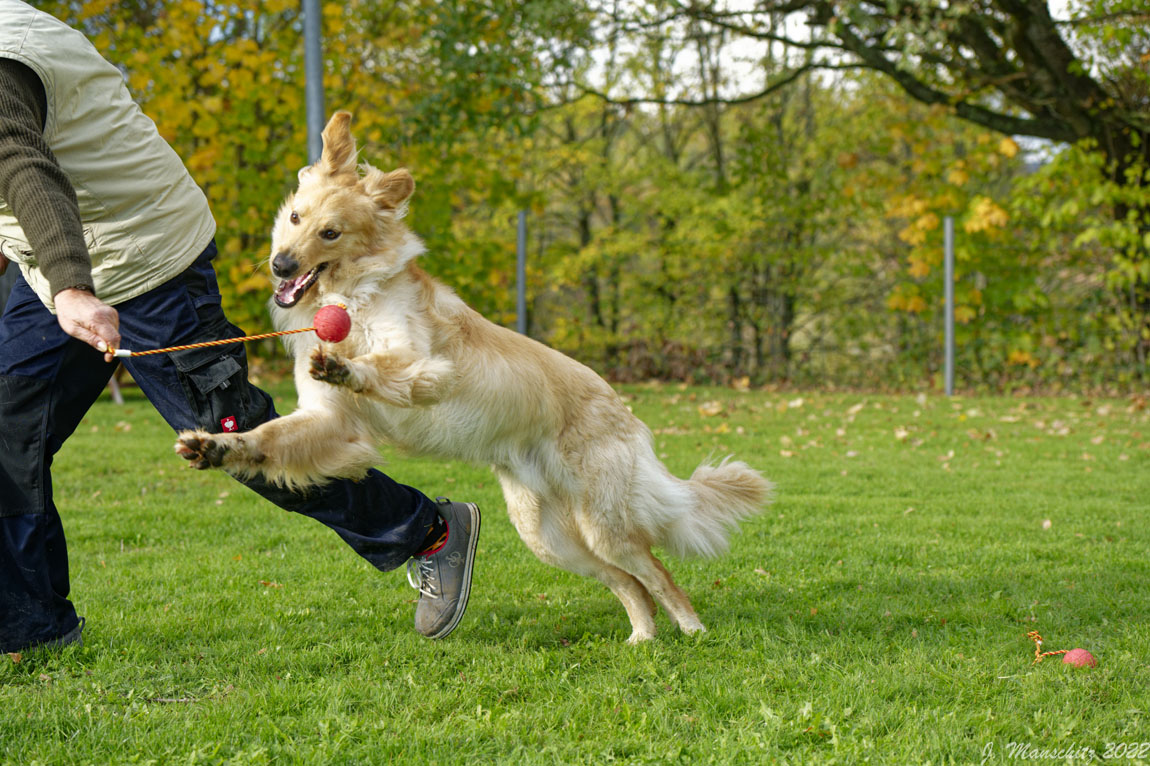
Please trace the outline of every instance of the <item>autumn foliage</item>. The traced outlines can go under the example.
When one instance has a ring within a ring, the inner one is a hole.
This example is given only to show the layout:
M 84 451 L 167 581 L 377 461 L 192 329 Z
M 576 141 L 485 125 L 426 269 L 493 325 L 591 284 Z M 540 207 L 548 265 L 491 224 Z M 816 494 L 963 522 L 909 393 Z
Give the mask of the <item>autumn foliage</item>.
M 722 40 L 697 38 L 699 70 L 685 86 L 677 49 L 666 43 L 630 46 L 596 36 L 589 6 L 558 0 L 536 3 L 351 2 L 323 4 L 326 106 L 352 110 L 363 156 L 379 167 L 409 166 L 417 180 L 411 223 L 430 245 L 424 265 L 496 322 L 515 323 L 515 214 L 529 210 L 529 332 L 619 379 L 660 378 L 927 389 L 939 385 L 942 324 L 942 220 L 954 216 L 958 235 L 956 287 L 960 388 L 1125 389 L 1146 385 L 1147 310 L 1134 286 L 1150 283 L 1150 239 L 1141 216 L 1150 203 L 1138 166 L 1124 183 L 1091 145 L 1025 141 L 961 120 L 944 103 L 924 107 L 878 74 L 804 75 L 757 101 L 687 105 L 669 97 L 713 93 L 733 77 L 717 52 Z M 37 2 L 39 6 L 84 29 L 107 58 L 122 68 L 132 92 L 209 196 L 218 224 L 219 272 L 229 314 L 249 332 L 266 329 L 268 229 L 306 156 L 302 29 L 299 5 L 286 1 Z M 572 85 L 595 77 L 650 97 L 616 104 Z M 787 62 L 767 56 L 756 64 L 769 72 Z M 271 341 L 252 353 L 279 354 Z

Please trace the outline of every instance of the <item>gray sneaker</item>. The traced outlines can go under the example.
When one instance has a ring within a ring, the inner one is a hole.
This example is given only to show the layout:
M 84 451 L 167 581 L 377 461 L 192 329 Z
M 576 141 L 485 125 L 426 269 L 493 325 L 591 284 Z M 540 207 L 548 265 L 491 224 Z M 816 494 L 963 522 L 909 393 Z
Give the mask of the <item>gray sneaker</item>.
M 437 498 L 438 512 L 448 525 L 448 537 L 443 547 L 433 553 L 409 559 L 407 567 L 409 583 L 421 593 L 415 613 L 415 628 L 421 634 L 433 639 L 444 638 L 459 624 L 467 605 L 477 541 L 480 527 L 480 510 L 474 503 L 453 503 L 444 498 Z

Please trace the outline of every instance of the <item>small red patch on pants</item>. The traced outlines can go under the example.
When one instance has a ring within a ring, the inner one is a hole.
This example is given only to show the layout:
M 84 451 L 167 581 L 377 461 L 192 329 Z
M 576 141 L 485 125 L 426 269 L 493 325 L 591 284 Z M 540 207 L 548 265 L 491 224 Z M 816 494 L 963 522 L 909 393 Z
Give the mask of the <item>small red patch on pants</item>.
M 238 424 L 234 416 L 229 416 L 224 418 L 220 421 L 223 432 L 234 432 L 238 430 Z

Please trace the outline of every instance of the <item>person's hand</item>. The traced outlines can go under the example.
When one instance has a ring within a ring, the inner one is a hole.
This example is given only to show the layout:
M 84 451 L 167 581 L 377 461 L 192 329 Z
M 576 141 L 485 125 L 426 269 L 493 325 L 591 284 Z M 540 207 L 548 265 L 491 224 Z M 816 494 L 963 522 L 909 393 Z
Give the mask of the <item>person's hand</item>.
M 121 340 L 119 329 L 119 319 L 117 311 L 89 292 L 72 288 L 68 288 L 57 293 L 54 298 L 58 321 L 63 330 L 69 335 L 90 345 L 100 351 L 104 352 L 105 362 L 113 362 L 113 357 L 109 349 L 118 348 Z

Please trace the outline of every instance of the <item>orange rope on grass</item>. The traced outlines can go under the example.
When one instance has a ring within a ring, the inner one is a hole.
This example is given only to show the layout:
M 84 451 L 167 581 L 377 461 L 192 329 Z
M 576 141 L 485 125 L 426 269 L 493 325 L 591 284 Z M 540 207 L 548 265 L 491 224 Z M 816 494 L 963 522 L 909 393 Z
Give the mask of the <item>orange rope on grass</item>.
M 1047 657 L 1057 655 L 1066 654 L 1071 650 L 1062 650 L 1043 652 L 1041 650 L 1043 641 L 1041 635 L 1036 631 L 1032 631 L 1028 633 L 1028 638 L 1035 642 L 1036 646 L 1035 651 L 1035 659 L 1031 664 L 1037 664 Z

